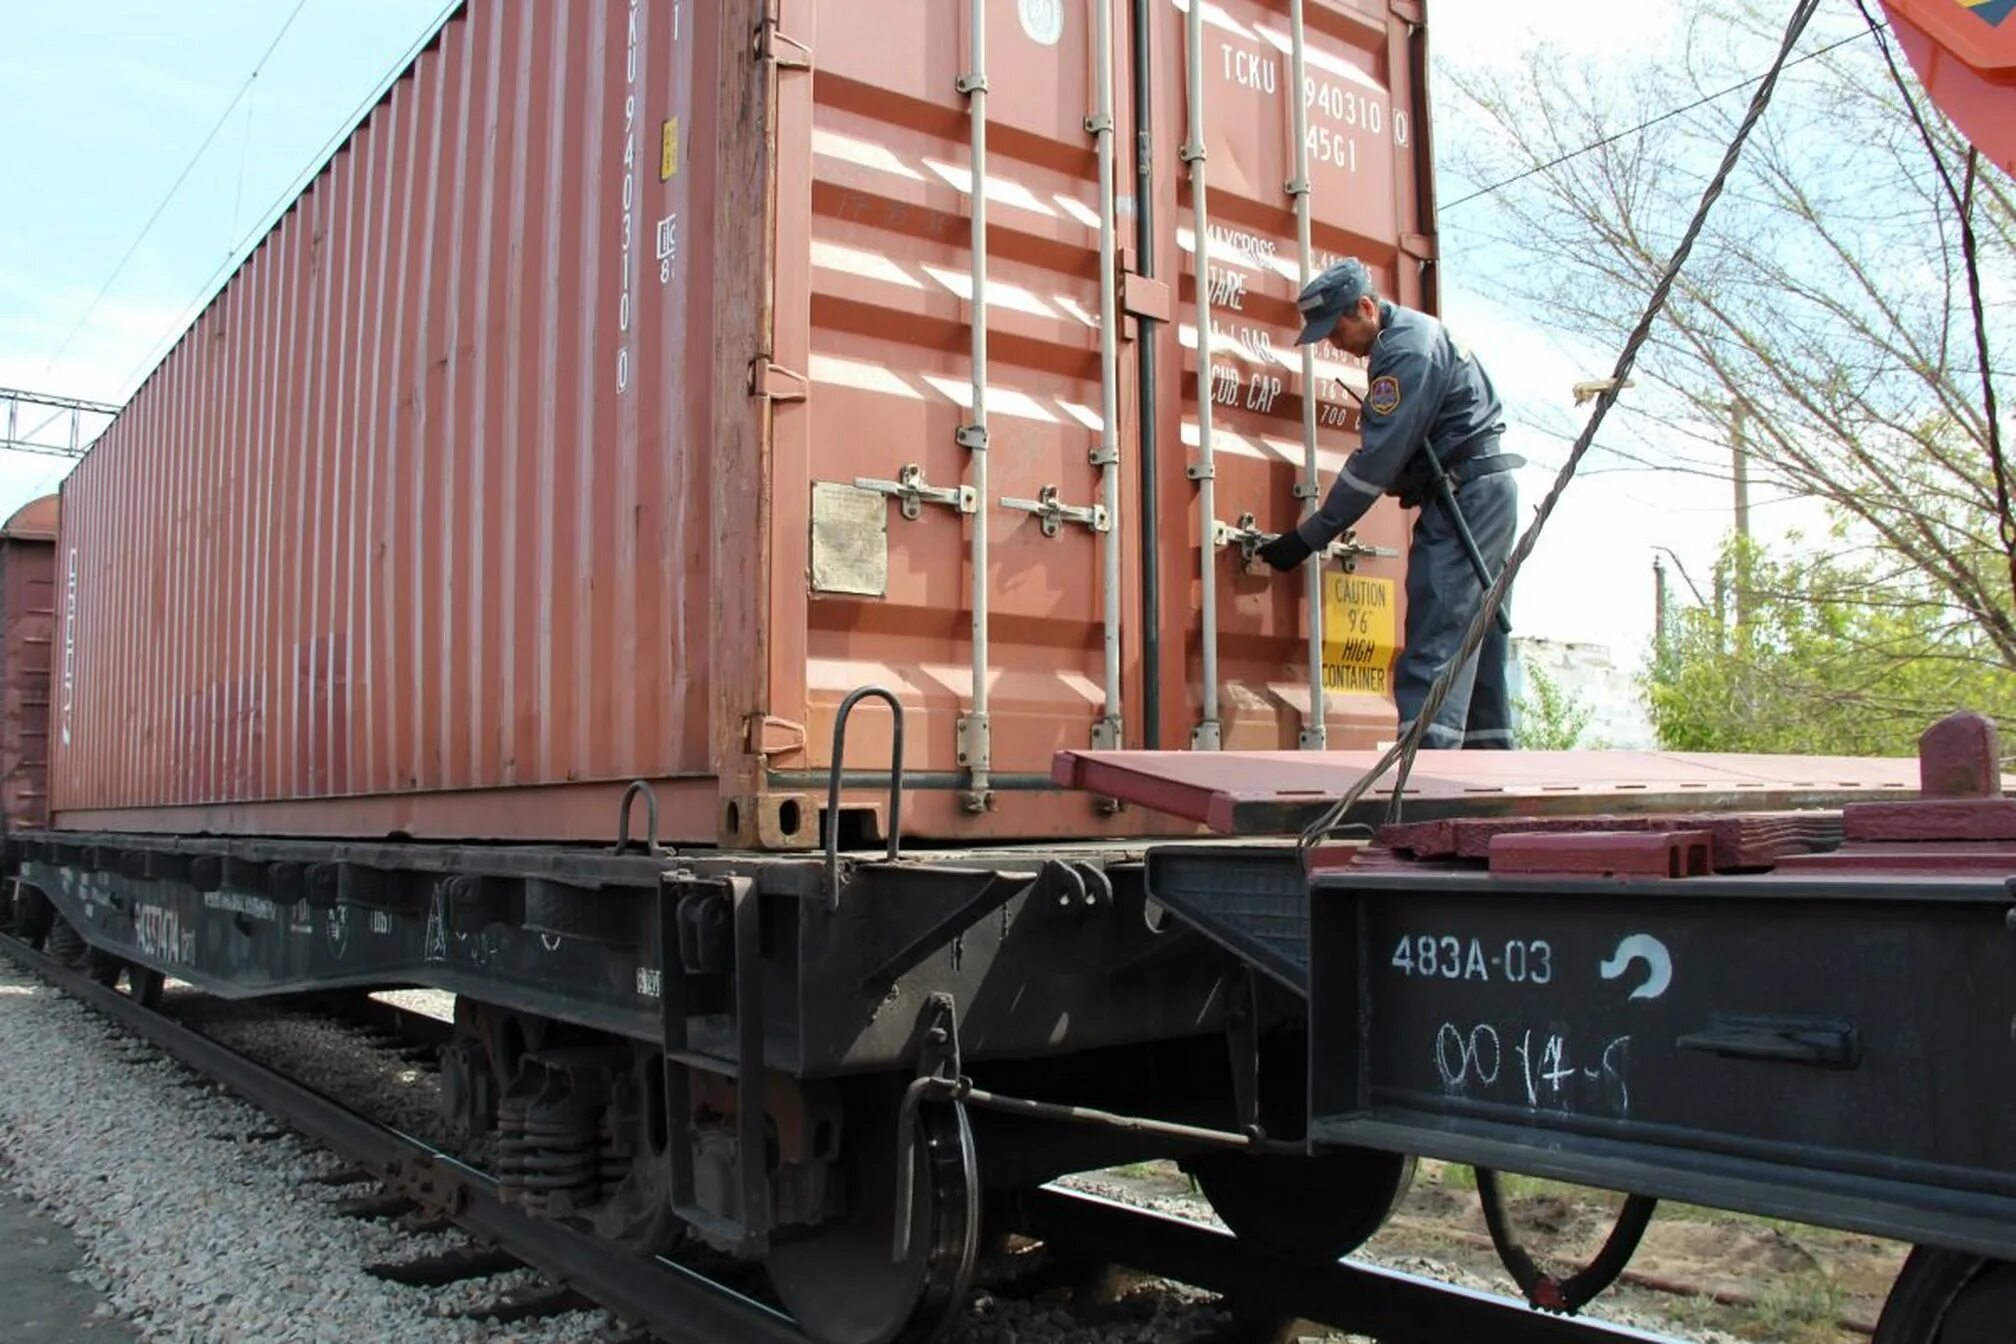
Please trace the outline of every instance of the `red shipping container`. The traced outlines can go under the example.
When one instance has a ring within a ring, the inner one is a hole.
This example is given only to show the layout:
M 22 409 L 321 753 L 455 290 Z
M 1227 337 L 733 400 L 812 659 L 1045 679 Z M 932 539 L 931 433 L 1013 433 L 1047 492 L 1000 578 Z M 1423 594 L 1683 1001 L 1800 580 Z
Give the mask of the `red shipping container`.
M 1301 268 L 1358 253 L 1398 301 L 1433 307 L 1424 37 L 1417 0 L 1187 3 L 1102 4 L 990 0 L 982 35 L 950 0 L 621 0 L 553 6 L 476 0 L 449 22 L 164 361 L 64 486 L 61 717 L 54 783 L 58 825 L 83 829 L 606 840 L 628 779 L 654 782 L 668 840 L 790 847 L 817 841 L 835 707 L 862 683 L 889 685 L 908 708 L 906 832 L 941 840 L 1138 833 L 1155 822 L 1052 789 L 1051 753 L 1088 744 L 1234 747 L 1362 746 L 1391 733 L 1390 662 L 1400 620 L 1397 558 L 1368 558 L 1322 605 L 1369 616 L 1371 634 L 1323 646 L 1332 692 L 1316 718 L 1304 584 L 1251 571 L 1236 538 L 1244 515 L 1271 532 L 1301 515 L 1305 408 L 1321 436 L 1323 481 L 1353 445 L 1362 369 L 1293 349 Z M 880 827 L 891 720 L 871 704 L 850 729 L 846 802 L 866 836 Z M 1197 400 L 1199 273 L 1210 315 L 1210 400 Z M 1397 548 L 1404 519 L 1388 504 L 1367 523 L 1368 540 Z M 1297 245 L 1297 190 L 1306 179 L 1312 246 Z M 1111 288 L 1102 281 L 1102 222 L 1112 226 Z

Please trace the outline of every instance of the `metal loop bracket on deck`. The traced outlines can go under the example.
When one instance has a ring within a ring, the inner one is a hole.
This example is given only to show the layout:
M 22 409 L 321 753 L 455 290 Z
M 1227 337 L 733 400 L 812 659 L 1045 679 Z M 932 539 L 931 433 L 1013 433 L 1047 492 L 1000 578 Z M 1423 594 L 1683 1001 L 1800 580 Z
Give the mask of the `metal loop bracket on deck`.
M 627 786 L 620 803 L 618 837 L 614 852 L 619 855 L 629 852 L 633 802 L 640 796 L 646 801 L 646 835 L 644 844 L 645 852 L 652 855 L 659 855 L 666 852 L 659 840 L 659 806 L 655 791 L 649 783 L 643 780 L 635 780 Z
M 856 689 L 843 700 L 835 715 L 832 750 L 830 759 L 828 801 L 825 817 L 825 893 L 828 912 L 837 911 L 841 886 L 838 848 L 841 782 L 844 771 L 846 726 L 854 707 L 865 698 L 878 698 L 888 703 L 893 717 L 886 859 L 893 864 L 900 858 L 905 722 L 905 711 L 898 697 L 886 687 L 871 685 Z

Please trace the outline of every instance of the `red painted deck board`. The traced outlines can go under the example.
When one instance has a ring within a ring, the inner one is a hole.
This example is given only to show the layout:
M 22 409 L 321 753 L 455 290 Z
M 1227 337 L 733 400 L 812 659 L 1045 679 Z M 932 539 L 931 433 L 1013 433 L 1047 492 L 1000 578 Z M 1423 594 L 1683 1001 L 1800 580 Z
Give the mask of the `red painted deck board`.
M 1917 796 L 1920 766 L 1915 758 L 1814 757 L 1625 751 L 1519 752 L 1423 751 L 1415 763 L 1405 799 L 1405 819 L 1423 820 L 1449 816 L 1558 815 L 1719 810 L 1768 811 Z M 1263 834 L 1298 829 L 1343 793 L 1380 758 L 1377 752 L 1064 752 L 1053 761 L 1053 779 L 1060 784 L 1200 823 L 1222 833 Z M 1391 775 L 1368 793 L 1359 820 L 1378 821 L 1391 797 Z

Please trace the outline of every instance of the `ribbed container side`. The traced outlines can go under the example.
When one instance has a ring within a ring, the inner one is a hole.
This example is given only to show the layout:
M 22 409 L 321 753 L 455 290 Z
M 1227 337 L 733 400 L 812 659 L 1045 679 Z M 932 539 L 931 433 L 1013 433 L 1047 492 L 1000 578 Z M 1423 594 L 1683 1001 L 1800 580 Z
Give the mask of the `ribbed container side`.
M 715 598 L 708 536 L 714 307 L 693 204 L 710 199 L 720 24 L 719 6 L 660 3 L 547 6 L 474 3 L 448 23 L 170 354 L 66 484 L 65 557 L 77 565 L 63 684 L 58 806 L 71 823 L 245 829 L 604 835 L 615 827 L 613 794 L 573 786 L 641 777 L 706 783 L 700 813 L 712 831 L 709 617 Z M 322 799 L 374 800 L 368 808 L 272 809 Z

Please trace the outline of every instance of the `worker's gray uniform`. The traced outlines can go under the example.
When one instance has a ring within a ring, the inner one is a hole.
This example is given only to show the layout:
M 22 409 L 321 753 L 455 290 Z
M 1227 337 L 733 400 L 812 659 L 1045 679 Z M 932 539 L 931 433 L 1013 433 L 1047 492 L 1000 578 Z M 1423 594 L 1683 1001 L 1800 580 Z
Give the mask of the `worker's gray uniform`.
M 1414 721 L 1435 678 L 1457 651 L 1481 601 L 1482 589 L 1460 543 L 1456 529 L 1415 453 L 1425 443 L 1449 475 L 1460 509 L 1493 576 L 1505 565 L 1516 530 L 1516 489 L 1510 469 L 1522 460 L 1500 452 L 1503 408 L 1483 367 L 1431 316 L 1390 303 L 1380 304 L 1381 329 L 1370 357 L 1362 420 L 1362 445 L 1344 464 L 1320 508 L 1297 527 L 1302 540 L 1318 551 L 1359 520 L 1381 493 L 1397 494 L 1407 505 L 1419 508 L 1408 559 L 1405 643 L 1397 661 L 1394 691 L 1402 732 Z M 1506 676 L 1507 638 L 1495 623 L 1488 628 L 1478 653 L 1458 676 L 1422 742 L 1428 748 L 1508 748 L 1513 744 Z

